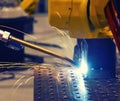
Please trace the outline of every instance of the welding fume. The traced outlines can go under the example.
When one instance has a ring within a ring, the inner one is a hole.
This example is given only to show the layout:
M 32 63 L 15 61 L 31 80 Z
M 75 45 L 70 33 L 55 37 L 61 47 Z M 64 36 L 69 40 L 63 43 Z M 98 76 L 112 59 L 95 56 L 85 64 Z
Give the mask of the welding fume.
M 116 47 L 117 45 L 119 51 L 119 49 L 120 45 L 119 40 L 117 33 L 119 34 L 120 32 L 119 30 L 120 26 L 119 24 L 120 16 L 119 6 L 117 4 L 118 0 L 103 0 L 105 1 L 97 0 L 48 0 L 48 13 L 49 21 L 50 25 L 59 29 L 68 31 L 71 38 L 76 38 L 77 42 L 74 48 L 74 52 L 73 61 L 68 58 L 47 50 L 45 52 L 43 48 L 39 51 L 41 51 L 54 56 L 68 61 L 76 65 L 77 68 L 80 68 L 81 72 L 84 75 L 88 75 L 86 76 L 90 78 L 95 77 L 115 77 L 116 56 Z M 36 49 L 39 50 L 38 47 L 33 45 L 20 40 L 13 37 L 9 34 L 6 35 L 4 31 L 1 31 L 0 36 L 1 36 L 1 40 L 5 38 L 5 39 L 9 40 L 9 39 L 17 42 L 32 48 L 34 47 Z

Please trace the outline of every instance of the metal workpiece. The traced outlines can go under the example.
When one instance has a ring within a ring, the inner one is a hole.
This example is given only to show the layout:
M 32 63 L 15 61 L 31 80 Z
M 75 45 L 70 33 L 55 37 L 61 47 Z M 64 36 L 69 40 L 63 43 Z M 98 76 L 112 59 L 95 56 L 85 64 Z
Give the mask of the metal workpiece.
M 34 68 L 34 89 L 34 101 L 119 101 L 120 99 L 120 79 L 83 79 L 79 71 L 79 69 L 75 68 L 70 69 L 70 68 L 60 66 L 60 65 L 49 64 L 47 65 L 41 65 Z

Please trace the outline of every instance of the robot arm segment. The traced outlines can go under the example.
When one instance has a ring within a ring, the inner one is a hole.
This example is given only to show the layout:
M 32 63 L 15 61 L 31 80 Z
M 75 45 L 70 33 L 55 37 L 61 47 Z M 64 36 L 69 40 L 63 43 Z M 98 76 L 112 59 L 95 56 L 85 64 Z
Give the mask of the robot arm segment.
M 70 32 L 70 36 L 72 37 L 79 38 L 96 38 L 111 37 L 112 35 L 112 33 L 109 33 L 109 35 L 105 35 L 105 34 L 101 32 L 105 30 L 104 28 L 108 25 L 107 20 L 104 13 L 104 9 L 109 0 L 75 0 L 49 0 L 48 5 L 49 3 L 49 19 L 51 26 L 53 26 L 62 29 L 66 29 Z M 91 26 L 92 24 L 92 28 Z
M 38 5 L 39 1 L 40 0 L 20 0 L 19 3 L 20 1 L 20 5 L 22 9 L 26 11 L 29 15 L 32 15 L 36 9 Z

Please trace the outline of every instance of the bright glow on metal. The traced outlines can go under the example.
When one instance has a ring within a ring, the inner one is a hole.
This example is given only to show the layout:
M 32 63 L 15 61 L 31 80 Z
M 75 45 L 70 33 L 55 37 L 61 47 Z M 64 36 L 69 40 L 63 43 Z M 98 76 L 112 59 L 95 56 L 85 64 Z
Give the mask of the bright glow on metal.
M 77 84 L 81 97 L 81 99 L 85 99 L 82 101 L 87 101 L 88 99 L 87 100 L 88 96 L 88 90 L 86 88 L 84 79 L 81 73 L 80 74 L 80 69 L 77 68 L 74 72 L 74 73 L 77 78 L 76 81 L 77 79 Z
M 88 45 L 86 41 L 87 40 L 82 40 L 81 43 L 81 48 L 82 52 L 81 50 L 81 55 L 80 68 L 79 66 L 81 74 L 84 76 L 86 76 L 88 72 L 88 68 L 87 57 L 88 49 Z
M 88 92 L 85 86 L 84 79 L 82 77 L 81 80 L 80 78 L 78 82 L 78 86 L 80 93 L 80 94 L 82 98 L 83 99 L 85 99 L 82 101 L 87 101 L 87 99 L 88 93 L 87 95 Z
M 86 74 L 87 76 L 88 71 L 88 67 L 87 62 L 84 58 L 81 60 L 80 69 L 81 74 L 85 76 Z

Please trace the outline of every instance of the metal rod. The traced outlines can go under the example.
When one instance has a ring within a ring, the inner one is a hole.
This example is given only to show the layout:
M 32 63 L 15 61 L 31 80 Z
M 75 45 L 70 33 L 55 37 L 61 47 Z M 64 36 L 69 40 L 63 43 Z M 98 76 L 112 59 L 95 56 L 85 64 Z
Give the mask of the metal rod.
M 51 55 L 60 59 L 66 60 L 67 61 L 73 65 L 75 65 L 75 62 L 67 57 L 59 54 L 50 50 L 44 48 L 39 46 L 25 41 L 17 38 L 13 36 L 10 35 L 9 39 L 23 45 L 31 48 L 36 50 L 40 51 L 49 55 Z

